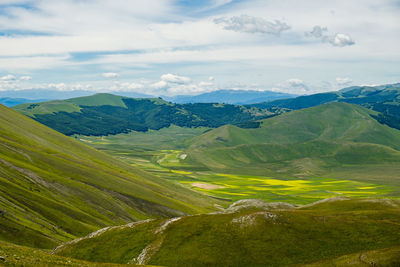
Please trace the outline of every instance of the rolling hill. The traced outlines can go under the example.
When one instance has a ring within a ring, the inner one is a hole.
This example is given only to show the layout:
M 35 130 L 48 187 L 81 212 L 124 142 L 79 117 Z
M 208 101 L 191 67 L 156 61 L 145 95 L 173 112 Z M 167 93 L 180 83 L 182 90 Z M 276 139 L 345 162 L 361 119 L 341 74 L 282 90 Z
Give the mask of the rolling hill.
M 33 247 L 52 248 L 61 242 L 85 235 L 99 228 L 150 218 L 171 217 L 179 215 L 206 212 L 214 209 L 211 199 L 174 184 L 161 180 L 118 160 L 44 126 L 17 112 L 0 105 L 0 240 Z
M 275 114 L 268 111 L 255 108 L 248 108 L 241 106 L 222 104 L 203 103 L 193 104 L 173 104 L 165 101 L 159 98 L 148 98 L 142 99 L 125 97 L 108 94 L 97 94 L 92 96 L 76 98 L 72 99 L 31 104 L 24 104 L 14 107 L 14 109 L 58 131 L 67 135 L 79 134 L 84 135 L 105 135 L 122 133 L 126 133 L 132 131 L 146 131 L 150 129 L 157 130 L 174 125 L 185 127 L 198 127 L 202 126 L 215 128 L 227 124 L 227 123 L 241 125 L 250 121 L 270 116 Z
M 392 165 L 393 167 L 400 162 L 400 131 L 379 123 L 373 117 L 376 113 L 360 106 L 344 103 L 332 103 L 319 106 L 286 113 L 272 118 L 261 120 L 261 128 L 243 129 L 230 125 L 226 125 L 210 131 L 192 139 L 191 145 L 187 151 L 187 162 L 197 163 L 215 171 L 229 170 L 230 173 L 234 173 L 281 176 L 289 177 L 294 176 L 303 177 L 319 175 L 344 166 Z M 361 174 L 363 168 L 359 168 Z
M 400 129 L 400 83 L 394 84 L 376 86 L 355 86 L 343 89 L 339 91 L 316 94 L 287 99 L 277 100 L 250 105 L 252 106 L 264 109 L 278 108 L 282 108 L 290 110 L 294 110 L 306 108 L 332 102 L 344 102 L 362 105 L 368 108 L 381 113 L 376 115 L 377 119 L 381 122 L 395 128 Z
M 400 203 L 395 200 L 381 199 L 351 200 L 343 198 L 324 200 L 311 205 L 296 207 L 282 203 L 262 203 L 262 201 L 241 201 L 234 204 L 224 212 L 211 214 L 182 217 L 165 220 L 150 220 L 139 223 L 104 229 L 89 236 L 60 246 L 55 250 L 55 254 L 91 261 L 119 263 L 130 263 L 169 266 L 300 266 L 326 260 L 330 262 L 341 262 L 342 266 L 351 265 L 348 259 L 354 260 L 356 253 L 368 263 L 375 262 L 379 267 L 381 263 L 398 264 L 399 260 L 398 254 L 400 243 Z

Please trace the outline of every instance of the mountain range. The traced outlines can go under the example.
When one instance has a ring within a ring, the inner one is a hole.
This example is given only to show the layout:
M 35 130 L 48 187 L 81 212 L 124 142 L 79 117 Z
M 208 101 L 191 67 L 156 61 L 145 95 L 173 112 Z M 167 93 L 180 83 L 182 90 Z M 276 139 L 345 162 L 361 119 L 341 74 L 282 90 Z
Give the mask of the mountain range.
M 400 129 L 400 83 L 385 85 L 377 86 L 356 86 L 345 88 L 339 91 L 315 94 L 304 96 L 300 96 L 296 98 L 277 100 L 250 105 L 255 107 L 271 109 L 272 108 L 283 108 L 289 110 L 294 110 L 311 107 L 331 102 L 343 102 L 361 105 L 376 111 L 380 113 L 377 118 L 381 122 L 395 128 Z
M 248 107 L 226 104 L 201 103 L 189 104 L 174 104 L 158 98 L 131 98 L 107 94 L 97 94 L 92 96 L 30 104 L 22 104 L 14 107 L 14 109 L 58 131 L 67 135 L 79 134 L 86 135 L 103 135 L 125 133 L 132 131 L 146 131 L 150 129 L 157 130 L 174 125 L 185 127 L 218 127 L 227 123 L 252 127 L 252 125 L 247 122 L 273 115 L 273 113 L 266 110 L 262 110 L 254 107 Z
M 187 95 L 180 95 L 172 97 L 161 97 L 164 99 L 172 102 L 181 104 L 190 103 L 221 103 L 241 105 L 258 103 L 266 101 L 270 101 L 280 99 L 295 97 L 296 95 L 287 93 L 268 91 L 237 90 L 218 90 L 211 92 L 193 96 Z

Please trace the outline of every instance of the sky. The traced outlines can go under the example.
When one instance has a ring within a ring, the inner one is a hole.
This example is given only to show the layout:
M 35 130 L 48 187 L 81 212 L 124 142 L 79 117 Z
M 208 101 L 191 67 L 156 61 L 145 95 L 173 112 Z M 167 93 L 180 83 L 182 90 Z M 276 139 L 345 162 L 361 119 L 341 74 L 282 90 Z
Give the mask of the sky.
M 400 82 L 400 0 L 214 0 L 0 0 L 0 91 L 25 89 L 70 91 L 75 90 L 84 90 L 96 92 L 135 92 L 153 95 L 168 95 L 197 94 L 222 89 L 274 91 L 302 94 L 330 91 L 353 85 L 372 85 Z

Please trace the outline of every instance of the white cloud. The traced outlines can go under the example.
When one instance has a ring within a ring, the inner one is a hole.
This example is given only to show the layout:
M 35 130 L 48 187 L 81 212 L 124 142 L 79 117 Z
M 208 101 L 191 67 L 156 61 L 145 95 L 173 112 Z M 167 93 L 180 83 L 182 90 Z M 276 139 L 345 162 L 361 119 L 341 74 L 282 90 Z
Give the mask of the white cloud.
M 334 46 L 336 46 L 341 47 L 354 45 L 355 43 L 349 35 L 340 33 L 338 33 L 332 36 L 327 36 L 329 37 L 322 39 L 325 41 L 326 41 Z
M 328 35 L 325 33 L 329 31 L 328 30 L 327 27 L 322 27 L 318 25 L 314 26 L 313 30 L 309 32 L 306 32 L 305 35 L 309 37 L 314 37 L 321 40 L 323 42 L 330 43 L 331 45 L 341 47 L 354 45 L 355 43 L 351 37 L 349 35 L 341 33 L 337 33 L 333 35 Z
M 199 87 L 208 87 L 213 86 L 213 83 L 211 82 L 207 82 L 203 81 L 199 83 Z
M 1 80 L 5 81 L 16 80 L 16 77 L 13 75 L 10 74 L 0 77 L 0 81 Z
M 278 85 L 272 89 L 275 91 L 279 91 L 291 93 L 296 94 L 307 94 L 311 93 L 311 89 L 309 87 L 303 80 L 296 78 L 291 78 L 281 83 L 277 84 Z
M 162 80 L 162 81 L 157 82 L 150 85 L 151 88 L 158 90 L 164 89 L 168 88 L 168 84 L 167 82 Z
M 60 91 L 64 91 L 68 89 L 66 84 L 64 83 L 51 83 L 47 84 L 47 87 L 51 89 L 55 89 Z
M 146 87 L 144 85 L 140 83 L 130 82 L 119 82 L 118 81 L 114 82 L 114 85 L 109 88 L 109 91 L 116 92 L 133 92 L 144 91 L 142 90 Z
M 214 81 L 216 79 L 212 76 L 211 76 L 207 79 L 210 81 Z
M 21 76 L 19 79 L 22 81 L 28 81 L 32 80 L 32 77 L 30 76 Z
M 290 26 L 284 22 L 278 20 L 270 21 L 263 18 L 246 15 L 242 15 L 240 16 L 235 16 L 228 18 L 224 17 L 220 18 L 217 18 L 212 21 L 217 24 L 221 24 L 225 30 L 229 30 L 237 32 L 252 33 L 257 33 L 279 35 L 283 31 L 290 29 Z
M 191 80 L 190 78 L 182 76 L 180 76 L 172 74 L 168 73 L 170 74 L 165 74 L 161 76 L 161 80 L 164 81 L 168 83 L 185 84 L 190 82 Z
M 351 81 L 353 80 L 347 77 L 337 77 L 336 79 L 336 83 L 340 86 L 346 86 L 351 85 L 353 81 Z
M 119 74 L 117 73 L 112 72 L 108 72 L 106 73 L 102 73 L 102 76 L 105 78 L 115 78 L 119 77 Z
M 183 15 L 180 3 L 189 1 L 157 0 L 94 0 L 86 1 L 64 0 L 0 0 L 0 5 L 27 2 L 33 8 L 25 8 L 21 5 L 2 6 L 3 14 L 0 18 L 0 31 L 7 33 L 0 37 L 0 73 L 30 74 L 38 81 L 52 82 L 63 73 L 68 73 L 68 81 L 79 83 L 91 82 L 94 90 L 106 90 L 113 86 L 114 79 L 87 80 L 103 72 L 116 71 L 125 74 L 117 80 L 129 77 L 140 77 L 150 81 L 145 87 L 131 90 L 153 90 L 149 85 L 156 83 L 159 87 L 180 89 L 170 81 L 162 83 L 149 79 L 164 73 L 182 73 L 196 81 L 184 83 L 189 87 L 181 90 L 204 90 L 198 82 L 205 81 L 210 73 L 218 77 L 218 86 L 225 87 L 232 79 L 243 84 L 245 89 L 255 82 L 268 89 L 291 76 L 307 79 L 307 85 L 312 88 L 322 80 L 329 81 L 336 86 L 335 78 L 349 75 L 360 83 L 383 83 L 394 82 L 398 77 L 399 61 L 400 25 L 398 20 L 399 8 L 392 0 L 336 0 L 329 3 L 318 0 L 296 1 L 271 1 L 259 0 L 237 1 L 228 6 L 230 0 L 209 0 L 206 12 L 201 13 L 198 9 Z M 311 30 L 314 25 L 323 25 L 309 33 L 317 42 L 304 42 L 304 32 Z M 357 49 L 336 49 L 335 47 L 349 47 L 356 40 Z M 282 38 L 266 38 L 283 31 Z M 19 80 L 23 86 L 31 86 L 29 81 Z M 51 69 L 52 76 L 46 75 L 46 69 Z M 219 24 L 213 22 L 214 18 L 220 19 Z M 331 45 L 319 45 L 318 42 L 324 42 Z M 287 28 L 289 23 L 292 28 L 289 32 Z M 91 53 L 86 58 L 85 53 Z

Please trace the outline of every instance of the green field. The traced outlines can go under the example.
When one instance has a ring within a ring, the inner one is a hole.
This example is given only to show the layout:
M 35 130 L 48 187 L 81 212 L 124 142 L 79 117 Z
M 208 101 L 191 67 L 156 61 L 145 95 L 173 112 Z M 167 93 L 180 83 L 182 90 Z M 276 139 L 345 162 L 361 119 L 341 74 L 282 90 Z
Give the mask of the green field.
M 397 173 L 389 174 L 390 170 L 395 171 L 396 165 L 390 165 L 390 169 L 382 165 L 376 166 L 343 166 L 328 175 L 312 176 L 301 178 L 291 175 L 285 177 L 277 173 L 270 172 L 268 176 L 225 173 L 212 171 L 204 166 L 186 160 L 186 150 L 192 142 L 193 138 L 209 130 L 205 128 L 184 128 L 173 126 L 161 130 L 144 133 L 132 132 L 128 134 L 123 134 L 99 137 L 77 136 L 75 138 L 98 149 L 110 154 L 132 165 L 147 171 L 160 178 L 176 182 L 195 191 L 224 200 L 225 206 L 232 201 L 251 198 L 257 198 L 269 201 L 276 201 L 289 202 L 295 204 L 304 204 L 327 198 L 339 196 L 347 196 L 356 198 L 375 197 L 399 197 L 398 180 L 390 179 Z M 382 174 L 383 168 L 388 175 L 387 179 L 373 179 L 378 176 L 366 177 L 361 174 L 366 169 L 366 174 L 376 172 Z M 339 176 L 340 171 L 350 179 L 344 179 Z M 267 171 L 262 164 L 257 172 Z M 352 172 L 354 170 L 354 177 L 349 177 Z

